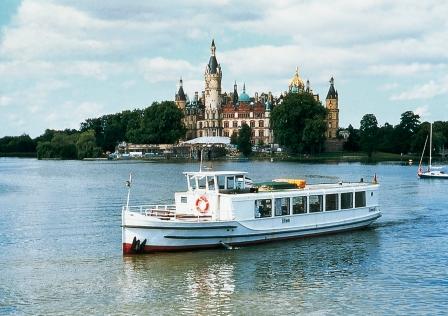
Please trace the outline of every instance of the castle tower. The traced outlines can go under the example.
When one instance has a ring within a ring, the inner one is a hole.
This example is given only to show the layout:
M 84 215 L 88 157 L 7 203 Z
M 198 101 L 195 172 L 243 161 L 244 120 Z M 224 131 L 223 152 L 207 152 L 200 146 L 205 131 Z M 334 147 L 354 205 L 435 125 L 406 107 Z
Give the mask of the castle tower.
M 205 110 L 212 110 L 216 111 L 220 109 L 221 86 L 222 74 L 220 64 L 218 64 L 216 57 L 216 47 L 213 39 L 211 45 L 211 54 L 209 62 L 206 66 L 204 77 L 205 77 Z
M 233 98 L 232 102 L 234 106 L 236 106 L 238 102 L 238 99 L 239 95 L 238 97 L 237 85 L 236 80 L 234 84 Z
M 175 103 L 177 107 L 183 111 L 185 110 L 186 106 L 186 96 L 183 89 L 183 82 L 182 78 L 180 78 L 178 91 L 175 96 Z
M 330 82 L 330 87 L 326 99 L 326 107 L 328 112 L 327 115 L 327 138 L 329 139 L 337 137 L 337 131 L 339 127 L 339 120 L 338 97 L 338 93 L 336 89 L 335 91 L 334 84 L 334 79 L 335 78 L 331 77 Z
M 199 123 L 200 136 L 222 136 L 221 115 L 221 86 L 222 74 L 220 65 L 216 58 L 216 47 L 213 39 L 212 41 L 211 46 L 211 55 L 208 63 L 206 67 L 204 76 L 205 80 L 204 103 L 204 121 Z

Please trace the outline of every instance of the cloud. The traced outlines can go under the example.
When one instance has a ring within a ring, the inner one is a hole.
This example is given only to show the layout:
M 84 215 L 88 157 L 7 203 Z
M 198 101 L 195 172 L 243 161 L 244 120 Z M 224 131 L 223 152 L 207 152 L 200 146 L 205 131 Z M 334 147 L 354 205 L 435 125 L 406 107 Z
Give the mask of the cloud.
M 425 73 L 437 70 L 442 70 L 447 68 L 448 64 L 444 64 L 438 63 L 440 64 L 420 63 L 413 63 L 409 64 L 397 64 L 383 65 L 385 64 L 377 65 L 370 65 L 367 69 L 367 73 L 376 75 L 399 76 L 406 76 Z
M 448 92 L 448 76 L 447 76 L 438 81 L 431 80 L 423 85 L 416 85 L 410 89 L 394 95 L 392 95 L 390 99 L 394 101 L 399 100 L 407 100 L 426 99 L 430 99 L 435 97 L 435 96 L 447 94 Z
M 45 121 L 48 127 L 48 128 L 57 129 L 73 128 L 78 129 L 81 122 L 88 118 L 96 117 L 101 116 L 104 112 L 104 106 L 94 101 L 83 101 L 81 102 L 67 101 L 60 105 L 56 105 L 52 110 L 45 113 Z
M 193 74 L 199 75 L 199 67 L 195 67 L 189 62 L 184 60 L 176 59 L 168 59 L 161 57 L 155 57 L 157 58 L 146 59 L 142 59 L 138 62 L 138 66 L 143 74 L 144 78 L 151 83 L 166 82 L 164 81 L 173 82 L 177 82 L 182 75 L 186 75 L 190 76 Z
M 432 115 L 431 114 L 429 111 L 428 105 L 423 105 L 418 107 L 413 111 L 413 112 L 418 115 L 419 115 L 421 119 L 424 119 Z
M 11 103 L 11 97 L 5 96 L 6 95 L 1 95 L 0 98 L 0 107 L 7 106 Z

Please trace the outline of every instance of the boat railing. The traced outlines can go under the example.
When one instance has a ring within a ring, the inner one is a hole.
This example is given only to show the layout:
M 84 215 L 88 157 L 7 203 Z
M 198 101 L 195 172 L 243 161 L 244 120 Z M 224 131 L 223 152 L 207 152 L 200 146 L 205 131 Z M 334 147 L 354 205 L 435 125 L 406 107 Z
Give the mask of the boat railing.
M 123 206 L 123 212 L 127 212 L 138 213 L 142 215 L 149 216 L 157 217 L 158 219 L 167 220 L 199 221 L 211 220 L 212 216 L 210 215 L 205 215 L 198 212 L 197 214 L 190 214 L 178 213 L 175 205 L 143 205 L 139 206 Z

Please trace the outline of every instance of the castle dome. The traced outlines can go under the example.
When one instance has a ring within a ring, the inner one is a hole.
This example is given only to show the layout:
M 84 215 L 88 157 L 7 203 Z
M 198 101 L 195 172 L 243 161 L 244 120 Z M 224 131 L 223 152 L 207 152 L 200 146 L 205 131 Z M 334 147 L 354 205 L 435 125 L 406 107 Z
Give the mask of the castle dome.
M 298 66 L 294 75 L 290 82 L 289 87 L 290 92 L 294 92 L 296 93 L 300 91 L 303 91 L 305 86 L 304 82 L 299 75 L 299 73 Z
M 245 83 L 243 86 L 243 92 L 239 95 L 238 100 L 240 102 L 249 102 L 251 101 L 250 97 L 245 91 Z

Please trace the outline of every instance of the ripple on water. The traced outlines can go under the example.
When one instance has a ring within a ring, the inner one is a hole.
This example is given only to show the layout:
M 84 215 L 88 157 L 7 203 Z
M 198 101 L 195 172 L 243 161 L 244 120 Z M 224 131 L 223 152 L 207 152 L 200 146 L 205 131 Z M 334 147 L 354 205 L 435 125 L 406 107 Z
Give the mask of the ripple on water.
M 140 164 L 0 159 L 0 242 L 3 254 L 0 258 L 0 314 L 67 314 L 74 315 L 97 314 L 224 315 L 303 314 L 312 315 L 357 314 L 442 314 L 448 308 L 446 266 L 448 250 L 448 209 L 446 199 L 448 182 L 427 182 L 416 180 L 414 168 L 391 164 L 365 165 L 356 163 L 326 164 L 213 162 L 214 168 L 225 170 L 238 169 L 249 171 L 256 182 L 285 177 L 304 178 L 309 182 L 357 181 L 362 177 L 367 180 L 375 173 L 379 175 L 383 217 L 369 229 L 346 233 L 274 243 L 228 251 L 220 250 L 128 257 L 121 256 L 121 206 L 125 201 L 127 191 L 123 184 L 131 171 L 134 176 L 131 203 L 171 202 L 173 190 L 183 190 L 184 177 L 180 172 L 197 169 L 197 164 Z

